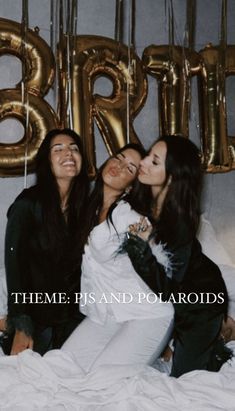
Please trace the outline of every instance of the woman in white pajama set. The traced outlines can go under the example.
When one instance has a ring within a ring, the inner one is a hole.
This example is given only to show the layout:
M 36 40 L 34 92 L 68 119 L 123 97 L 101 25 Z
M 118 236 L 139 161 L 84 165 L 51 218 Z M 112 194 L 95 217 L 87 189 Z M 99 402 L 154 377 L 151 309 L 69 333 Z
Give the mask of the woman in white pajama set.
M 90 371 L 103 364 L 151 364 L 161 353 L 168 341 L 173 327 L 173 306 L 169 303 L 161 303 L 135 271 L 127 254 L 119 254 L 118 250 L 130 225 L 139 222 L 141 215 L 134 211 L 127 200 L 134 198 L 136 178 L 140 161 L 144 154 L 138 145 L 126 145 L 117 156 L 108 160 L 101 169 L 91 200 L 91 204 L 97 202 L 96 197 L 97 186 L 102 185 L 102 201 L 98 208 L 96 222 L 90 232 L 83 256 L 81 284 L 80 309 L 87 317 L 75 330 L 61 349 L 72 352 L 77 362 L 86 372 Z M 124 195 L 132 188 L 131 194 Z

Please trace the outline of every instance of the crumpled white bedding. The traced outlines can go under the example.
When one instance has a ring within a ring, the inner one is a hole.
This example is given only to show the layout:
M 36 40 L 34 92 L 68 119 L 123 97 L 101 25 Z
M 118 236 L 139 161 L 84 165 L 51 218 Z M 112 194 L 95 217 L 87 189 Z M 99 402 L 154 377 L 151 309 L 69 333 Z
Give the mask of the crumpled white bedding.
M 32 411 L 36 410 L 45 411 L 157 411 L 235 411 L 235 357 L 223 366 L 219 373 L 214 373 L 203 371 L 193 371 L 177 379 L 168 376 L 148 366 L 139 365 L 135 366 L 101 366 L 96 371 L 86 374 L 75 364 L 70 354 L 59 350 L 50 351 L 43 357 L 29 349 L 16 356 L 6 356 L 0 357 L 0 409 L 15 411 Z M 235 351 L 235 342 L 230 342 L 229 346 Z

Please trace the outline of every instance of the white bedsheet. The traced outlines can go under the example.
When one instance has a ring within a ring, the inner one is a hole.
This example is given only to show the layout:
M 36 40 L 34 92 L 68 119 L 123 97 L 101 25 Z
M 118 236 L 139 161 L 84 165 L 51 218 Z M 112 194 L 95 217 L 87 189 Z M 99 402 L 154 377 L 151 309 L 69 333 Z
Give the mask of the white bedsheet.
M 223 366 L 219 373 L 212 373 L 204 371 L 196 371 L 188 373 L 177 379 L 168 376 L 148 366 L 102 366 L 95 371 L 87 375 L 73 362 L 73 358 L 67 353 L 57 350 L 49 352 L 43 357 L 31 350 L 27 350 L 17 356 L 0 357 L 0 410 L 23 411 L 45 410 L 62 411 L 159 411 L 235 411 L 235 357 Z M 235 352 L 235 342 L 228 344 Z

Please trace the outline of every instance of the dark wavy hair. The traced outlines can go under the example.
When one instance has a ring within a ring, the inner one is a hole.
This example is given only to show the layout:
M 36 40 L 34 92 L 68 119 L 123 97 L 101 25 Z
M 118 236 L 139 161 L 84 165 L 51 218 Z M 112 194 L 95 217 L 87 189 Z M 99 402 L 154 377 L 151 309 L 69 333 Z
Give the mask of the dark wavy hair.
M 200 202 L 202 183 L 202 170 L 200 152 L 194 143 L 187 138 L 177 135 L 162 136 L 157 142 L 163 141 L 166 145 L 167 149 L 165 165 L 166 171 L 166 176 L 165 187 L 170 176 L 172 178 L 164 201 L 160 216 L 156 224 L 158 236 L 161 241 L 171 244 L 176 241 L 180 228 L 180 224 L 185 224 L 189 238 L 185 239 L 185 241 L 195 236 L 198 227 L 200 214 Z
M 79 242 L 79 231 L 84 221 L 85 212 L 87 205 L 87 201 L 89 185 L 87 171 L 87 166 L 83 151 L 82 143 L 79 135 L 74 131 L 65 127 L 64 129 L 54 129 L 48 132 L 38 151 L 36 159 L 36 173 L 37 181 L 36 183 L 38 191 L 39 199 L 42 205 L 42 216 L 49 242 L 48 246 L 51 250 L 55 250 L 56 254 L 60 259 L 64 252 L 64 247 L 72 247 L 76 243 L 76 249 L 79 249 L 78 240 Z M 68 200 L 67 219 L 67 224 L 65 224 L 60 204 L 61 202 L 59 191 L 56 179 L 52 172 L 50 160 L 50 149 L 52 140 L 57 136 L 62 134 L 70 136 L 78 147 L 82 159 L 82 163 L 80 173 L 73 180 L 71 189 Z
M 115 208 L 120 200 L 123 199 L 129 203 L 133 209 L 141 214 L 145 215 L 149 215 L 150 211 L 151 197 L 151 192 L 150 187 L 146 186 L 139 182 L 137 176 L 132 183 L 132 188 L 130 192 L 126 194 L 123 192 L 110 207 L 107 214 L 107 220 L 113 224 L 112 219 L 112 213 Z M 103 170 L 107 163 L 112 157 L 109 157 L 99 169 L 96 178 L 94 187 L 89 197 L 89 204 L 87 212 L 86 221 L 83 232 L 83 243 L 85 244 L 90 233 L 93 228 L 98 224 L 99 218 L 99 213 L 102 207 L 103 203 L 103 183 L 102 174 Z M 116 155 L 128 149 L 132 149 L 138 152 L 143 159 L 146 154 L 146 150 L 140 145 L 135 143 L 129 143 L 124 146 L 118 151 L 117 151 Z

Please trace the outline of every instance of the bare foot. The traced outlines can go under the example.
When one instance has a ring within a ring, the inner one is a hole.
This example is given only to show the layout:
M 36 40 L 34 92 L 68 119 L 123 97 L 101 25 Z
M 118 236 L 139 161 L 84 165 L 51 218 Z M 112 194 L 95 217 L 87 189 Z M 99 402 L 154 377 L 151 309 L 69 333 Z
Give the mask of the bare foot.
M 6 329 L 6 318 L 1 318 L 0 321 L 0 331 L 5 331 Z
M 173 354 L 173 352 L 169 345 L 168 345 L 164 351 L 163 352 L 161 356 L 161 357 L 164 361 L 169 362 Z
M 226 343 L 232 340 L 235 340 L 235 322 L 233 318 L 229 316 L 228 316 L 227 320 L 223 322 L 221 330 L 221 335 L 224 340 Z

